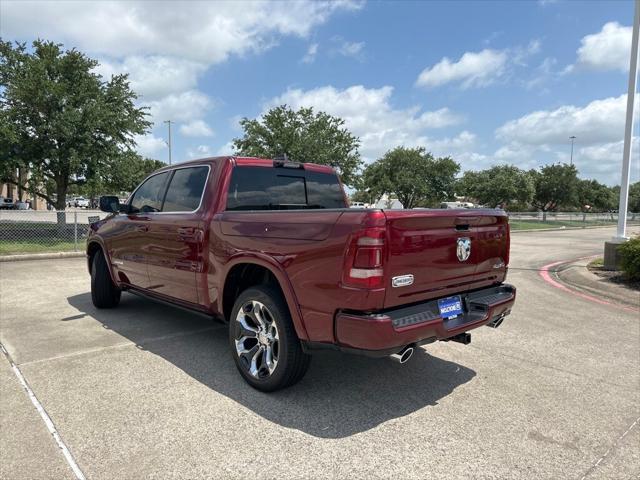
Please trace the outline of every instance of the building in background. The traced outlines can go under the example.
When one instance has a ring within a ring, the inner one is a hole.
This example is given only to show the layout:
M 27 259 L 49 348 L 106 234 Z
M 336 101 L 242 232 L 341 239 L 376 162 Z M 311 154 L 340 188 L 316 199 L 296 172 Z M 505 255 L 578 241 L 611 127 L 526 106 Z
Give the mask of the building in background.
M 0 182 L 0 197 L 8 198 L 12 198 L 14 203 L 22 202 L 29 203 L 31 208 L 35 210 L 46 210 L 47 208 L 46 201 L 40 197 L 32 194 L 29 184 L 29 173 L 21 170 L 16 170 L 14 177 L 16 180 L 20 178 L 19 184 L 20 183 L 28 188 L 24 189 L 12 183 L 4 183 Z

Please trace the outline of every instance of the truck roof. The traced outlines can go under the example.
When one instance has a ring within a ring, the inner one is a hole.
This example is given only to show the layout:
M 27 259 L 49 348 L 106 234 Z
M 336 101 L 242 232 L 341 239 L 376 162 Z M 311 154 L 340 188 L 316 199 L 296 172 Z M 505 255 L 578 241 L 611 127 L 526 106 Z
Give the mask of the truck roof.
M 182 162 L 164 167 L 158 170 L 159 171 L 170 169 L 178 167 L 212 163 L 212 161 L 217 161 L 221 160 L 226 161 L 232 161 L 235 165 L 272 167 L 275 159 L 271 159 L 256 157 L 230 156 L 219 156 L 217 157 L 209 157 Z M 305 170 L 326 173 L 336 173 L 333 167 L 330 166 L 311 163 L 302 162 Z

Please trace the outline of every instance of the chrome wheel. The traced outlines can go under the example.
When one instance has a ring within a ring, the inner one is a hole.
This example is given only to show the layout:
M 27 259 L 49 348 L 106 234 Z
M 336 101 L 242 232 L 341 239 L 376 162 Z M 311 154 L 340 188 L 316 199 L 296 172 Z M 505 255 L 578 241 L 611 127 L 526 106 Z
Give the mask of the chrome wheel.
M 236 325 L 235 343 L 236 351 L 241 364 L 250 375 L 256 378 L 264 378 L 270 376 L 275 370 L 278 364 L 279 346 L 279 336 L 277 327 L 272 314 L 264 304 L 258 301 L 251 300 L 244 303 L 239 310 L 235 319 Z

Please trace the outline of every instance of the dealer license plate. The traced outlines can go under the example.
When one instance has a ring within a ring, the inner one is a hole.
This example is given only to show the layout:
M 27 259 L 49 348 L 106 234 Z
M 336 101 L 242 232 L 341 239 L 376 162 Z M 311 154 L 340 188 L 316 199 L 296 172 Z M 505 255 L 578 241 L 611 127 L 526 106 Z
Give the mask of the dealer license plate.
M 441 317 L 445 319 L 454 318 L 463 313 L 461 298 L 460 296 L 454 296 L 438 300 L 438 304 Z

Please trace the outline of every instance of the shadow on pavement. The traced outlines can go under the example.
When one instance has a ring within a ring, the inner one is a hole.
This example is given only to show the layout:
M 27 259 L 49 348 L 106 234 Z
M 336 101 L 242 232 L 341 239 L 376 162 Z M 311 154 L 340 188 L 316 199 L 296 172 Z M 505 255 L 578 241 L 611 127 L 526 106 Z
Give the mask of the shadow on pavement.
M 124 293 L 120 306 L 113 310 L 98 310 L 93 307 L 89 293 L 68 297 L 69 304 L 136 344 L 140 348 L 158 355 L 206 386 L 230 398 L 268 420 L 288 428 L 293 428 L 317 437 L 330 438 L 342 438 L 374 428 L 390 420 L 401 417 L 428 406 L 433 406 L 459 386 L 471 380 L 476 375 L 473 370 L 429 355 L 420 347 L 406 365 L 399 365 L 387 359 L 376 359 L 333 352 L 320 352 L 314 356 L 309 371 L 300 383 L 283 391 L 267 394 L 254 390 L 245 383 L 237 372 L 229 351 L 226 326 L 207 318 L 132 295 Z

